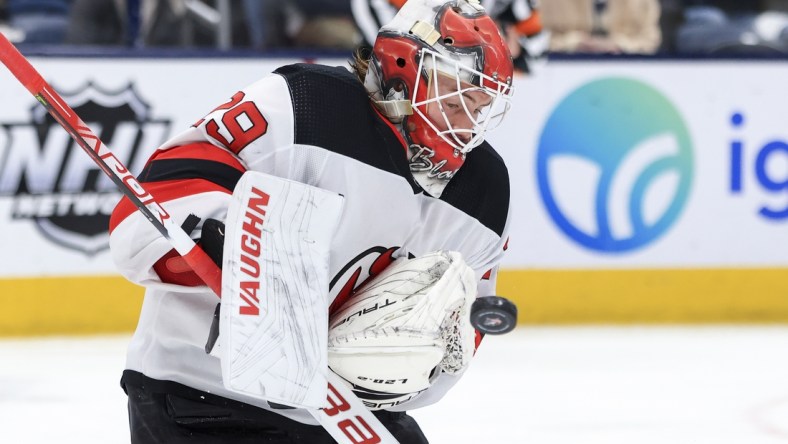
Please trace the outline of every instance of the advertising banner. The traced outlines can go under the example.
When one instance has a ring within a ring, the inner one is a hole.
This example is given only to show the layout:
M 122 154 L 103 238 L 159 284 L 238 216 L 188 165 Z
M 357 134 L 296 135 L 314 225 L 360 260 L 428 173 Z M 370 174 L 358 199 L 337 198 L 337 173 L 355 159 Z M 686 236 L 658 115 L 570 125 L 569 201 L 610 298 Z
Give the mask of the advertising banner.
M 729 62 L 558 62 L 550 64 L 537 76 L 519 79 L 514 107 L 500 131 L 489 137 L 508 163 L 513 186 L 514 226 L 507 266 L 537 268 L 782 267 L 788 265 L 788 253 L 779 245 L 788 245 L 788 128 L 785 124 L 784 104 L 788 98 L 788 85 L 780 80 L 788 73 L 787 63 Z
M 507 119 L 488 138 L 508 164 L 511 180 L 512 216 L 510 246 L 499 277 L 499 292 L 520 304 L 521 320 L 532 322 L 673 322 L 788 321 L 788 252 L 788 131 L 783 104 L 788 100 L 788 63 L 748 61 L 551 61 L 535 76 L 515 78 L 515 100 Z M 142 291 L 117 275 L 108 248 L 108 217 L 121 194 L 23 87 L 6 70 L 0 70 L 0 246 L 0 297 L 7 315 L 0 318 L 0 334 L 130 330 L 134 325 Z M 139 172 L 150 153 L 163 141 L 192 124 L 239 89 L 294 59 L 216 59 L 32 58 L 32 63 L 87 123 L 133 172 Z M 318 61 L 330 65 L 347 64 L 343 59 Z

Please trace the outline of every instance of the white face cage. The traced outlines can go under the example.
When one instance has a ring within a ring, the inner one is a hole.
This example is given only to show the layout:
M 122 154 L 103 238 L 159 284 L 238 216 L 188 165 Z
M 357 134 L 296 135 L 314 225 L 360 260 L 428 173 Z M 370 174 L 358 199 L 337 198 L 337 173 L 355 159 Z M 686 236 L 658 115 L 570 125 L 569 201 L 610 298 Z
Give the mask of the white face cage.
M 483 142 L 486 132 L 495 129 L 500 123 L 510 108 L 513 89 L 511 85 L 469 67 L 474 66 L 475 54 L 458 55 L 456 59 L 439 53 L 427 48 L 423 48 L 414 90 L 412 107 L 442 139 L 460 153 L 465 154 Z M 416 101 L 421 85 L 422 72 L 428 76 L 428 92 L 424 101 Z M 475 85 L 471 83 L 474 78 L 479 85 Z

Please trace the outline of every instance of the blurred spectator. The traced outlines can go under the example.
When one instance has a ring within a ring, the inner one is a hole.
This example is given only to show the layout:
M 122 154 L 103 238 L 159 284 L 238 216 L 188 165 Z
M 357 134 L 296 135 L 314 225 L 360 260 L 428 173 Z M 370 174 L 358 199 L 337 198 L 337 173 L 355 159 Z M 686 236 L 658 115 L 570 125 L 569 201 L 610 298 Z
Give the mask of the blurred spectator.
M 684 19 L 684 0 L 660 0 L 660 7 L 661 11 L 659 23 L 661 34 L 661 43 L 659 49 L 659 53 L 670 54 L 676 52 L 676 35 L 678 30 L 682 24 Z
M 270 49 L 288 47 L 332 48 L 351 49 L 357 44 L 358 37 L 350 17 L 350 6 L 348 0 L 283 0 L 275 1 L 243 0 L 242 4 L 250 45 L 256 49 Z
M 191 31 L 185 25 L 187 14 L 187 9 L 183 0 L 143 0 L 140 15 L 141 27 L 140 32 L 145 45 L 150 46 L 190 46 L 193 42 L 192 35 L 187 35 L 187 31 Z
M 228 15 L 221 17 L 220 2 L 213 0 L 139 0 L 139 29 L 134 44 L 151 47 L 160 46 L 219 46 L 222 39 L 227 45 L 227 34 L 221 30 L 231 30 L 229 38 L 231 47 L 250 47 L 261 50 L 286 47 L 353 48 L 357 41 L 357 35 L 351 19 L 349 0 L 230 0 Z M 129 44 L 130 30 L 127 0 L 73 0 L 74 4 L 66 42 L 73 44 L 115 45 Z
M 128 9 L 126 0 L 74 0 L 66 42 L 74 44 L 112 45 L 122 45 L 127 43 Z M 140 32 L 143 43 L 151 45 L 180 45 L 185 43 L 182 38 L 182 27 L 181 23 L 185 14 L 184 3 L 180 0 L 140 0 Z
M 788 0 L 763 0 L 763 11 L 769 11 L 788 12 Z
M 788 55 L 788 14 L 785 1 L 762 1 L 742 2 L 727 0 L 686 0 L 687 4 L 684 13 L 684 24 L 677 30 L 676 47 L 677 52 L 685 54 L 730 55 Z
M 217 23 L 211 23 L 204 17 L 204 11 L 209 10 L 216 12 L 216 2 L 211 0 L 141 0 L 140 17 L 140 40 L 146 46 L 214 46 L 218 45 Z M 224 19 L 231 21 L 231 30 L 245 30 L 239 1 L 231 2 L 230 16 Z
M 547 0 L 540 2 L 544 28 L 550 32 L 550 50 L 554 52 L 606 53 L 616 54 L 620 53 L 651 54 L 656 52 L 661 43 L 660 18 L 660 0 Z
M 521 72 L 532 73 L 540 63 L 544 62 L 549 43 L 549 33 L 543 31 L 541 13 L 538 8 L 539 2 L 535 0 L 482 0 L 482 5 L 499 26 L 509 45 L 510 51 L 513 57 L 515 69 Z
M 242 0 L 243 13 L 248 31 L 251 48 L 260 50 L 285 46 L 285 10 L 287 5 L 285 1 Z
M 19 43 L 44 44 L 55 44 L 62 43 L 65 39 L 68 25 L 71 0 L 5 0 L 5 7 L 8 17 L 10 26 L 24 34 Z
M 349 0 L 288 0 L 294 7 L 288 13 L 297 15 L 291 18 L 291 26 L 288 31 L 294 45 L 300 47 L 350 49 L 354 48 L 358 43 L 359 37 L 354 25 Z M 296 24 L 300 22 L 300 27 Z
M 73 4 L 66 37 L 65 43 L 85 45 L 120 45 L 125 43 L 125 1 L 121 0 L 73 0 Z
M 16 29 L 11 27 L 8 23 L 8 17 L 6 0 L 0 0 L 0 33 L 1 33 L 12 42 L 17 43 L 21 41 L 24 37 L 24 33 Z
M 748 15 L 768 11 L 781 11 L 785 12 L 788 5 L 788 0 L 683 0 L 685 8 L 688 9 L 699 7 L 709 7 L 718 9 L 729 16 L 733 16 Z
M 203 6 L 200 11 L 212 10 L 213 1 L 183 0 L 139 0 L 139 36 L 137 41 L 132 43 L 148 46 L 213 46 L 217 44 L 217 33 L 215 24 L 207 24 L 189 6 Z M 129 43 L 128 5 L 126 0 L 74 0 L 73 12 L 69 28 L 67 43 L 78 44 L 117 45 Z M 240 2 L 235 1 L 230 4 L 234 8 L 228 19 L 235 22 L 230 24 L 233 31 L 232 39 L 241 46 L 247 43 L 246 28 Z
M 0 0 L 0 30 L 2 30 L 6 25 L 8 18 L 6 2 L 6 0 Z

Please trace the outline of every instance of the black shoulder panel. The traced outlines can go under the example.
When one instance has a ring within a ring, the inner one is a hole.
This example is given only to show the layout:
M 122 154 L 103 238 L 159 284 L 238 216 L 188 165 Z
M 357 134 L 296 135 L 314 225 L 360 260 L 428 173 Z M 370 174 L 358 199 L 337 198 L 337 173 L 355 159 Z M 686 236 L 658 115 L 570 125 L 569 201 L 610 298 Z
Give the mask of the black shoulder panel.
M 332 67 L 315 64 L 294 64 L 278 68 L 275 72 L 285 78 L 289 86 L 294 111 L 295 129 L 295 143 L 320 147 L 357 160 L 374 167 L 404 177 L 414 188 L 418 189 L 410 175 L 404 148 L 394 132 L 373 109 L 365 88 L 353 73 L 342 67 Z
M 477 219 L 484 225 L 501 236 L 505 227 L 510 201 L 510 187 L 508 171 L 503 160 L 499 155 L 488 143 L 484 142 L 469 153 L 463 165 L 447 186 L 442 194 L 441 199 Z
M 294 109 L 295 131 L 295 143 L 320 147 L 357 160 L 374 167 L 405 178 L 417 194 L 422 191 L 410 173 L 404 148 L 394 132 L 373 109 L 365 88 L 353 73 L 342 67 L 331 67 L 315 64 L 294 64 L 279 68 L 275 72 L 285 78 L 289 86 Z M 441 200 L 463 211 L 500 235 L 503 231 L 508 211 L 509 199 L 509 183 L 508 172 L 501 157 L 485 142 L 470 153 L 465 163 L 444 191 Z
M 186 158 L 182 159 L 155 159 L 148 164 L 138 176 L 140 183 L 149 183 L 174 180 L 201 179 L 206 180 L 222 187 L 232 193 L 243 172 L 227 164 L 210 160 Z

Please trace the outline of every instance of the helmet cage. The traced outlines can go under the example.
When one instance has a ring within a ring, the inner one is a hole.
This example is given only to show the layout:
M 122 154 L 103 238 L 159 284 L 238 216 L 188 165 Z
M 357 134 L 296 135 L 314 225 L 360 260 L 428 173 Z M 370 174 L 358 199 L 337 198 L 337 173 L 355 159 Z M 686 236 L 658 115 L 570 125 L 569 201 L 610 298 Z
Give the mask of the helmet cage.
M 479 57 L 475 54 L 456 54 L 452 57 L 446 56 L 428 47 L 423 47 L 420 52 L 419 65 L 414 90 L 411 96 L 413 112 L 417 113 L 438 136 L 458 152 L 465 154 L 483 142 L 485 133 L 494 129 L 498 126 L 510 108 L 513 89 L 509 82 L 505 82 L 470 67 L 478 64 L 463 59 Z M 470 123 L 469 127 L 463 128 L 453 126 L 445 108 L 446 99 L 458 100 L 465 118 L 461 119 Z M 472 110 L 473 104 L 468 104 L 467 94 L 471 92 L 482 92 L 491 99 L 489 104 L 477 109 Z M 427 107 L 433 104 L 438 107 L 444 125 L 439 125 L 428 116 Z M 439 90 L 439 75 L 454 83 L 448 92 Z M 418 90 L 425 87 L 424 93 Z M 443 130 L 438 126 L 445 126 Z

